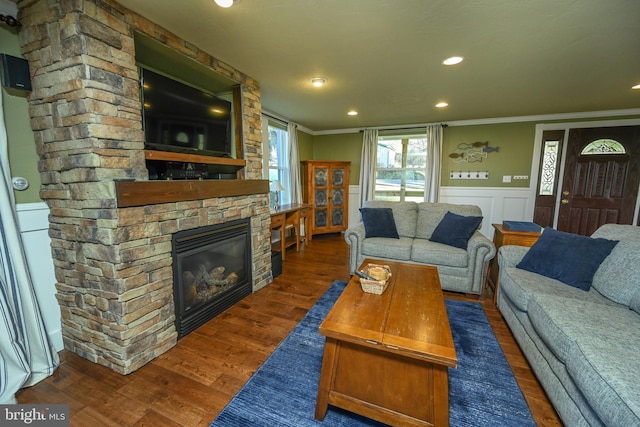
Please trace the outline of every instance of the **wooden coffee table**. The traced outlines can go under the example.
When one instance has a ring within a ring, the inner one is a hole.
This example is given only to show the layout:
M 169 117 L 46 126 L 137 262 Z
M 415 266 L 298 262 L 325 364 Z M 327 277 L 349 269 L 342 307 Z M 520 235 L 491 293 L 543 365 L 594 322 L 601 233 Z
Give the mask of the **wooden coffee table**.
M 362 292 L 357 275 L 353 277 L 319 328 L 320 333 L 326 337 L 315 415 L 316 419 L 322 421 L 330 404 L 393 426 L 449 426 L 448 381 L 448 369 L 457 367 L 457 358 L 437 270 L 435 267 L 367 259 L 362 264 L 375 263 L 390 265 L 392 274 L 389 286 L 381 296 Z

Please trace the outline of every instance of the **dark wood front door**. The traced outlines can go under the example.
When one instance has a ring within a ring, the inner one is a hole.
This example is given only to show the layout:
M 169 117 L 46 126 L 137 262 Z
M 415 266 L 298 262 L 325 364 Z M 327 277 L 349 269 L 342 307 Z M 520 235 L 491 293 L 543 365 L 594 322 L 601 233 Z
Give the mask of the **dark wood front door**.
M 622 127 L 571 129 L 569 133 L 560 200 L 557 229 L 581 235 L 590 235 L 600 226 L 606 223 L 632 224 L 633 220 L 640 179 L 640 126 L 626 126 Z

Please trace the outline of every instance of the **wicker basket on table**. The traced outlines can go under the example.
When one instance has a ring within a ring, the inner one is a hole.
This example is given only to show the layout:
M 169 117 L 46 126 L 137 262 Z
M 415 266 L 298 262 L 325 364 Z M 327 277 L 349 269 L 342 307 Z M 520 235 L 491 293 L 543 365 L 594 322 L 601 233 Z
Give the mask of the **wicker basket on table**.
M 386 265 L 373 264 L 369 264 L 361 271 L 379 280 L 369 280 L 361 277 L 360 279 L 361 287 L 364 292 L 380 295 L 385 291 L 389 283 L 389 279 L 391 276 L 390 267 Z

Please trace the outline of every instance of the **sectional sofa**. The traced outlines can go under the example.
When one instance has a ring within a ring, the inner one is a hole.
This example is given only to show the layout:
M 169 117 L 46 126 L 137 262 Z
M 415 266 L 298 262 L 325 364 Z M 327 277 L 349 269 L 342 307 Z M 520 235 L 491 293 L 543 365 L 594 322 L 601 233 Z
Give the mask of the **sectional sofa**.
M 497 300 L 499 309 L 560 417 L 566 426 L 640 426 L 640 226 L 606 224 L 601 226 L 590 239 L 618 240 L 617 244 L 598 266 L 595 258 L 590 265 L 596 270 L 587 291 L 548 276 L 520 268 L 527 254 L 537 247 L 504 246 L 499 249 L 498 258 L 500 270 Z M 574 274 L 583 271 L 577 262 L 556 270 L 563 274 Z M 570 262 L 582 253 L 569 247 L 560 249 Z M 542 268 L 553 267 L 555 260 L 545 260 Z
M 382 235 L 393 225 L 397 231 L 397 237 L 379 237 L 379 233 L 373 236 L 367 233 L 366 220 L 349 227 L 343 236 L 350 247 L 350 272 L 354 272 L 366 258 L 433 265 L 437 267 L 442 288 L 444 290 L 478 295 L 483 292 L 486 280 L 489 262 L 496 254 L 495 244 L 478 231 L 483 216 L 479 206 L 441 203 L 391 202 L 384 201 L 366 201 L 361 210 L 363 217 L 367 210 L 390 210 L 393 224 L 375 224 L 382 228 Z M 449 218 L 454 218 L 447 229 L 442 229 Z M 444 239 L 436 239 L 436 236 L 444 234 Z M 462 236 L 457 232 L 466 229 Z M 449 237 L 454 240 L 447 241 Z

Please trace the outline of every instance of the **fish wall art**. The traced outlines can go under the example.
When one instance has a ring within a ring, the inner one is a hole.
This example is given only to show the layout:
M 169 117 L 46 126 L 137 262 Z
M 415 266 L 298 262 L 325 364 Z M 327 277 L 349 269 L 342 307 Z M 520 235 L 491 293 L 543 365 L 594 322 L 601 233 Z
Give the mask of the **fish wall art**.
M 472 143 L 462 143 L 458 144 L 456 152 L 449 154 L 449 158 L 451 158 L 454 163 L 469 163 L 482 162 L 484 158 L 486 158 L 489 153 L 499 152 L 499 147 L 490 147 L 488 141 L 477 141 Z

